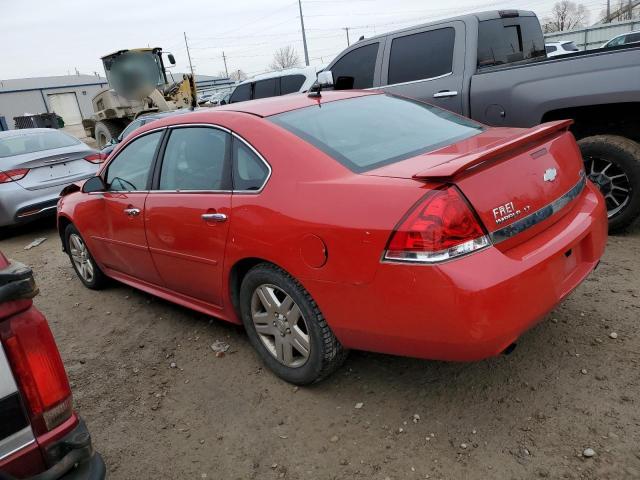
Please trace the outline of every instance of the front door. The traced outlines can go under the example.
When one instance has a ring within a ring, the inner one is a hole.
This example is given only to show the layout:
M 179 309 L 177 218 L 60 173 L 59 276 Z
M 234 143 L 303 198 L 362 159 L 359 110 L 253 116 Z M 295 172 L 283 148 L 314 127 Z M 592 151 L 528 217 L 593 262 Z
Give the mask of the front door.
M 222 271 L 227 234 L 229 229 L 231 200 L 230 135 L 223 129 L 200 126 L 172 128 L 161 161 L 158 175 L 154 182 L 154 189 L 146 199 L 145 218 L 148 244 L 152 257 L 166 287 L 178 293 L 218 306 L 222 306 Z
M 463 22 L 451 22 L 399 34 L 389 37 L 386 42 L 382 73 L 382 83 L 385 91 L 413 98 L 459 113 L 463 113 L 463 86 L 465 31 Z
M 153 284 L 161 284 L 160 278 L 151 258 L 146 239 L 144 221 L 145 203 L 148 193 L 153 162 L 164 131 L 156 131 L 137 138 L 120 151 L 108 165 L 105 178 L 107 189 L 103 194 L 103 234 L 99 241 L 100 257 L 104 265 L 114 270 Z

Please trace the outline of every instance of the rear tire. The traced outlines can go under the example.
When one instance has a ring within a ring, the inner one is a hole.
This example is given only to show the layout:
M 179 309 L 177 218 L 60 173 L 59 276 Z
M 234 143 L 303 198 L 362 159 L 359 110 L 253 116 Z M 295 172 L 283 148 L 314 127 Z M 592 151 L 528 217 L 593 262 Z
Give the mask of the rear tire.
M 81 281 L 87 288 L 97 290 L 104 288 L 108 284 L 108 279 L 100 269 L 88 249 L 82 237 L 79 232 L 73 224 L 69 224 L 65 230 L 65 246 L 72 265 L 77 275 Z
M 622 231 L 631 225 L 640 215 L 640 144 L 627 138 L 615 135 L 598 135 L 584 138 L 578 142 L 584 159 L 587 176 L 599 187 L 607 202 L 607 209 L 610 232 Z
M 117 121 L 111 120 L 104 120 L 102 121 L 96 122 L 94 132 L 96 143 L 97 141 L 98 148 L 102 148 L 114 138 L 118 136 L 123 129 L 121 123 Z
M 252 268 L 243 279 L 240 290 L 240 308 L 242 320 L 251 343 L 266 365 L 277 375 L 288 382 L 298 385 L 304 385 L 319 381 L 331 374 L 342 364 L 348 353 L 342 346 L 331 330 L 314 300 L 299 282 L 284 271 L 272 264 L 262 263 Z M 266 291 L 269 306 L 262 300 Z M 285 353 L 288 344 L 289 356 Z

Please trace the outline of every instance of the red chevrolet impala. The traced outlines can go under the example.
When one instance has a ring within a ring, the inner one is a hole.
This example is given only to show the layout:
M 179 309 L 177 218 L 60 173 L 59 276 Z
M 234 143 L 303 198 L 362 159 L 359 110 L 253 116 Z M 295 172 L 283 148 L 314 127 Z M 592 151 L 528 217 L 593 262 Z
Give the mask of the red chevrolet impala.
M 373 92 L 323 92 L 320 98 L 297 95 L 248 102 L 159 120 L 143 128 L 119 145 L 96 177 L 65 190 L 58 206 L 58 225 L 64 248 L 82 282 L 89 288 L 100 288 L 108 277 L 201 312 L 246 326 L 250 341 L 266 364 L 281 377 L 298 385 L 313 382 L 337 369 L 349 348 L 434 359 L 471 361 L 501 353 L 573 290 L 596 267 L 605 247 L 607 224 L 605 204 L 597 189 L 585 179 L 580 152 L 565 120 L 527 129 L 491 128 L 414 100 Z

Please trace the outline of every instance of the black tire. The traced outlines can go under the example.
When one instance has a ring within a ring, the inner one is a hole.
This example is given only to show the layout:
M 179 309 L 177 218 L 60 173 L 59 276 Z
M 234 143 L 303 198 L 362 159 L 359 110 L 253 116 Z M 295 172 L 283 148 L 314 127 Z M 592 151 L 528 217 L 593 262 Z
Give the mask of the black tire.
M 87 288 L 97 290 L 104 288 L 108 283 L 108 278 L 100 269 L 85 244 L 87 254 L 86 261 L 90 263 L 93 269 L 93 275 L 91 279 L 87 280 L 79 270 L 72 257 L 71 250 L 70 239 L 71 235 L 77 235 L 84 244 L 84 240 L 80 233 L 73 224 L 69 224 L 66 228 L 64 234 L 66 250 L 74 270 L 81 281 Z
M 605 196 L 610 192 L 609 183 L 605 180 L 599 183 L 597 178 L 592 177 L 591 166 L 595 161 L 612 163 L 612 168 L 607 171 L 607 175 L 620 172 L 626 175 L 629 187 L 628 200 L 622 202 L 623 208 L 617 211 L 612 199 L 607 198 L 607 205 L 609 217 L 609 231 L 613 233 L 627 229 L 640 215 L 640 144 L 627 138 L 615 135 L 597 135 L 584 138 L 578 142 L 585 162 L 586 173 L 600 189 Z M 620 196 L 615 201 L 620 202 Z
M 341 366 L 348 353 L 342 346 L 331 330 L 314 300 L 301 284 L 287 273 L 273 264 L 263 263 L 252 268 L 243 279 L 240 290 L 240 307 L 241 317 L 251 343 L 266 365 L 278 376 L 288 382 L 298 385 L 305 385 L 319 381 L 328 376 Z M 251 304 L 253 295 L 257 288 L 265 284 L 274 285 L 291 297 L 302 313 L 307 328 L 310 347 L 308 357 L 303 365 L 295 367 L 291 367 L 279 362 L 276 358 L 265 346 L 263 342 L 259 337 L 252 319 Z
M 99 148 L 103 148 L 110 141 L 118 136 L 123 129 L 121 123 L 117 121 L 109 120 L 104 120 L 95 123 L 94 136 Z

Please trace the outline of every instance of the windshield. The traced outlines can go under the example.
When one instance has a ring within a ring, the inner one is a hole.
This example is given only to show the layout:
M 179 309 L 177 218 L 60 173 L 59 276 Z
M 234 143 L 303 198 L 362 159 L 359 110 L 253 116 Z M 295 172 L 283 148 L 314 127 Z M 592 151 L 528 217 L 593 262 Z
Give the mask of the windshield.
M 355 172 L 360 173 L 442 147 L 481 133 L 485 128 L 478 123 L 433 106 L 413 100 L 386 94 L 371 95 L 326 103 L 279 114 L 268 119 L 312 144 Z
M 34 133 L 24 134 L 0 138 L 0 158 L 26 154 L 53 149 L 61 148 L 79 144 L 81 142 L 75 138 L 61 132 L 53 131 L 46 131 Z

